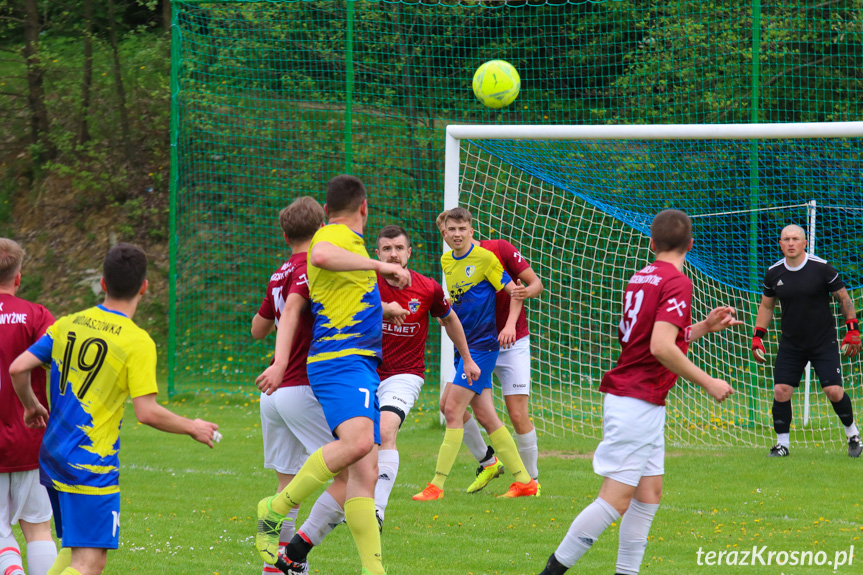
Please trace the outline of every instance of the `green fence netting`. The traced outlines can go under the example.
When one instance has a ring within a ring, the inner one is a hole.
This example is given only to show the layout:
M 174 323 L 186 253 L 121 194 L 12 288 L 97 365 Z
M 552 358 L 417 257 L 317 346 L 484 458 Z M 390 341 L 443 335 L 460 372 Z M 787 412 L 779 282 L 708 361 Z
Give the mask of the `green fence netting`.
M 414 235 L 413 269 L 437 278 L 440 243 L 433 219 L 442 207 L 444 127 L 450 123 L 562 124 L 794 122 L 859 120 L 863 50 L 859 0 L 843 0 L 807 6 L 792 1 L 739 3 L 732 1 L 482 2 L 465 0 L 433 2 L 174 1 L 172 45 L 172 137 L 170 393 L 205 390 L 254 392 L 253 378 L 268 363 L 273 341 L 255 342 L 248 331 L 270 275 L 288 255 L 278 227 L 278 211 L 297 195 L 308 194 L 322 200 L 325 182 L 342 171 L 362 177 L 370 192 L 369 248 L 379 228 L 392 222 L 405 226 Z M 514 104 L 501 110 L 485 109 L 472 95 L 470 81 L 477 65 L 494 57 L 512 62 L 522 77 L 522 92 Z M 427 386 L 420 403 L 430 408 L 436 400 L 438 332 L 435 325 L 429 337 Z

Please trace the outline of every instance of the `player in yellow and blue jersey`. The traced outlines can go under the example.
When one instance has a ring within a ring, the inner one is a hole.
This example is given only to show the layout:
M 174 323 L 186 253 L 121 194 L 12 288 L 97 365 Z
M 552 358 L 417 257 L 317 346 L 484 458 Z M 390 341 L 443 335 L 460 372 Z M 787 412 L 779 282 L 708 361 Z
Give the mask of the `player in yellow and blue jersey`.
M 399 265 L 370 259 L 364 245 L 362 234 L 368 215 L 365 186 L 355 176 L 339 175 L 328 182 L 325 208 L 330 222 L 315 234 L 310 244 L 308 259 L 309 291 L 315 318 L 307 368 L 310 383 L 336 439 L 313 453 L 290 483 L 278 495 L 261 500 L 257 507 L 258 522 L 256 547 L 265 562 L 276 565 L 285 572 L 291 558 L 280 558 L 278 547 L 281 525 L 289 511 L 343 470 L 349 470 L 344 514 L 361 557 L 363 574 L 382 575 L 380 536 L 374 505 L 374 491 L 377 478 L 377 445 L 380 441 L 377 389 L 380 382 L 376 369 L 381 360 L 383 310 L 375 272 L 393 280 L 403 287 L 410 284 L 410 273 Z
M 465 372 L 464 363 L 456 352 L 456 372 L 453 385 L 448 387 L 443 404 L 446 427 L 445 436 L 439 452 L 434 479 L 423 491 L 413 496 L 415 500 L 424 501 L 442 499 L 443 486 L 452 467 L 463 439 L 464 415 L 469 404 L 477 420 L 486 430 L 493 447 L 506 468 L 513 474 L 515 480 L 503 497 L 533 496 L 537 493 L 537 483 L 527 472 L 512 437 L 498 416 L 493 403 L 491 378 L 501 346 L 512 345 L 515 333 L 498 335 L 495 313 L 495 301 L 497 292 L 503 289 L 512 296 L 509 313 L 519 315 L 523 306 L 524 289 L 517 290 L 516 286 L 493 253 L 473 243 L 472 215 L 464 207 L 448 210 L 445 221 L 445 239 L 452 249 L 441 257 L 441 263 L 454 310 L 462 322 L 471 356 L 482 371 L 477 379 Z
M 120 243 L 110 249 L 104 261 L 102 287 L 107 294 L 103 304 L 59 319 L 47 330 L 46 334 L 13 362 L 10 368 L 14 387 L 24 407 L 25 424 L 35 428 L 46 428 L 40 452 L 40 468 L 43 482 L 56 496 L 55 522 L 65 548 L 71 548 L 71 554 L 61 554 L 50 572 L 65 575 L 99 575 L 104 568 L 108 549 L 118 548 L 120 507 L 119 468 L 120 432 L 125 402 L 131 396 L 138 420 L 159 430 L 186 435 L 211 447 L 218 425 L 198 419 L 190 420 L 175 414 L 156 403 L 156 347 L 151 337 L 131 320 L 148 285 L 146 278 L 147 260 L 143 251 L 136 246 Z M 49 390 L 51 412 L 39 402 L 30 385 L 30 371 L 49 362 L 51 367 Z

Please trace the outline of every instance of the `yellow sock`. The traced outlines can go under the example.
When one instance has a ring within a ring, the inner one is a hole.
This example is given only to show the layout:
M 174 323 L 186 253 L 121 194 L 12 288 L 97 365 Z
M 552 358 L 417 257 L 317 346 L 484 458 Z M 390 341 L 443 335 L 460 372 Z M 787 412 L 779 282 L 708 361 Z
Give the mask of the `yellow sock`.
M 375 506 L 374 499 L 369 497 L 355 497 L 346 501 L 344 507 L 345 518 L 353 537 L 360 556 L 362 565 L 370 575 L 386 575 L 382 563 L 380 532 L 375 513 Z
M 432 484 L 442 489 L 447 477 L 450 472 L 462 443 L 464 432 L 463 428 L 446 428 L 445 436 L 440 448 L 436 466 L 435 475 Z
M 271 508 L 278 514 L 287 515 L 293 507 L 298 506 L 305 499 L 311 495 L 337 474 L 328 469 L 322 454 L 322 450 L 318 449 L 311 455 L 291 482 L 271 501 Z
M 66 569 L 62 571 L 60 575 L 81 575 L 81 574 L 78 570 L 74 569 L 71 567 L 67 567 Z
M 500 459 L 504 465 L 513 475 L 516 481 L 520 483 L 529 483 L 531 479 L 522 461 L 515 443 L 507 428 L 503 426 L 488 436 L 496 454 Z
M 59 551 L 55 560 L 51 568 L 48 570 L 47 575 L 62 575 L 65 569 L 71 565 L 71 548 L 62 547 Z

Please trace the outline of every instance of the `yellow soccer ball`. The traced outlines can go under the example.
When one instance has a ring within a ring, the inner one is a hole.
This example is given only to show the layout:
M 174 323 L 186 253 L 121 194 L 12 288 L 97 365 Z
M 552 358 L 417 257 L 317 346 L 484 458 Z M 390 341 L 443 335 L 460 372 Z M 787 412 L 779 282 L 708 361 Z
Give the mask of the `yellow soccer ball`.
M 490 60 L 479 66 L 474 75 L 472 85 L 473 91 L 478 100 L 487 107 L 496 109 L 504 107 L 512 103 L 518 95 L 520 90 L 520 77 L 516 69 L 509 63 L 503 60 Z

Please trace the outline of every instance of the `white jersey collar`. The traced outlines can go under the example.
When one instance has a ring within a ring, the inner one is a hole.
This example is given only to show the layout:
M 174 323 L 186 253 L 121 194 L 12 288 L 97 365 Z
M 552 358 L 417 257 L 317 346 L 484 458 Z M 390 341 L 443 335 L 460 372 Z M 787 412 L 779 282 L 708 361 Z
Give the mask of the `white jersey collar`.
M 784 260 L 784 265 L 788 271 L 798 271 L 803 268 L 809 259 L 809 253 L 807 252 L 804 256 L 803 262 L 799 265 L 795 267 L 791 267 L 788 263 L 787 257 Z

